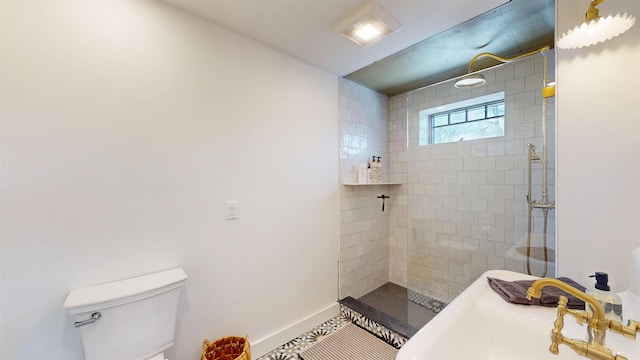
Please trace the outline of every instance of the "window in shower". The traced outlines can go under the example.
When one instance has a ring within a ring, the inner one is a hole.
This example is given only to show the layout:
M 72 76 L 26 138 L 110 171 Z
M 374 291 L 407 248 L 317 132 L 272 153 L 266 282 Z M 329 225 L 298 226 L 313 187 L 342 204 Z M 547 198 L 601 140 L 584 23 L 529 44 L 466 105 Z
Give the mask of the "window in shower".
M 419 145 L 438 144 L 504 136 L 505 122 L 505 111 L 504 92 L 493 94 L 420 111 L 419 132 Z

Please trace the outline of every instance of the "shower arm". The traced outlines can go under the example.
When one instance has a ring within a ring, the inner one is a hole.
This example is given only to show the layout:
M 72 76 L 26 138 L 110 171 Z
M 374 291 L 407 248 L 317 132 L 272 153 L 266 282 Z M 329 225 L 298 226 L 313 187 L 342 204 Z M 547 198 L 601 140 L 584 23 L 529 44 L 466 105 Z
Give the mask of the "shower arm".
M 479 58 L 484 57 L 489 57 L 499 61 L 503 63 L 508 63 L 539 53 L 543 54 L 547 53 L 550 49 L 549 45 L 542 48 L 525 54 L 524 54 L 511 58 L 504 58 L 494 54 L 487 52 L 481 53 L 477 55 L 469 62 L 468 69 L 468 74 L 472 74 L 472 68 L 474 64 Z

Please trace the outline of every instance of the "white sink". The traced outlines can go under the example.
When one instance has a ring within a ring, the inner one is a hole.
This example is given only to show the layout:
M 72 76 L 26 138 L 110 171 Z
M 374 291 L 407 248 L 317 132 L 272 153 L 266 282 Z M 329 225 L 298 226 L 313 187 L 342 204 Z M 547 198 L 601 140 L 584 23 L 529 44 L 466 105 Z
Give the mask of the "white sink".
M 396 360 L 423 360 L 428 359 L 449 360 L 475 359 L 492 360 L 541 360 L 545 359 L 562 360 L 566 359 L 585 360 L 566 345 L 559 345 L 559 355 L 552 355 L 548 349 L 551 343 L 549 335 L 556 317 L 556 309 L 538 306 L 515 305 L 506 302 L 489 287 L 487 277 L 509 280 L 525 280 L 538 278 L 504 270 L 492 270 L 485 273 L 412 337 L 399 351 Z M 607 331 L 606 346 L 610 348 L 614 354 L 619 353 L 631 360 L 640 360 L 640 336 L 635 341 Z M 579 326 L 573 317 L 565 314 L 565 323 L 562 333 L 568 338 L 587 340 L 586 326 Z M 625 310 L 623 301 L 623 316 Z

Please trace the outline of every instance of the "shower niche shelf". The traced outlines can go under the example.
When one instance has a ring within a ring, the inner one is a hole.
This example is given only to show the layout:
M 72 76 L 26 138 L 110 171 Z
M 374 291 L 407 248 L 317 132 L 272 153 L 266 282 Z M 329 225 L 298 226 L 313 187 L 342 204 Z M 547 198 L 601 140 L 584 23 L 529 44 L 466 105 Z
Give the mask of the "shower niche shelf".
M 396 185 L 403 185 L 400 183 L 396 183 L 384 182 L 382 183 L 343 183 L 343 185 L 348 186 L 374 186 L 379 185 L 377 186 Z

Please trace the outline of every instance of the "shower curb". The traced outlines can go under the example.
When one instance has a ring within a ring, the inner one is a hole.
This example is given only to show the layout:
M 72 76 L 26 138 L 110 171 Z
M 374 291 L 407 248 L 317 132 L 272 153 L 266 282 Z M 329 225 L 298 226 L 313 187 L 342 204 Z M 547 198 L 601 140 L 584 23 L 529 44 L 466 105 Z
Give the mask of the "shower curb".
M 347 303 L 354 307 L 360 307 L 360 305 L 367 306 L 367 305 L 361 303 L 358 305 L 355 299 L 348 297 L 340 301 L 340 311 L 342 315 L 349 319 L 355 324 L 381 339 L 390 345 L 397 349 L 401 348 L 406 342 L 408 338 L 386 327 L 355 310 L 349 306 L 342 303 Z

